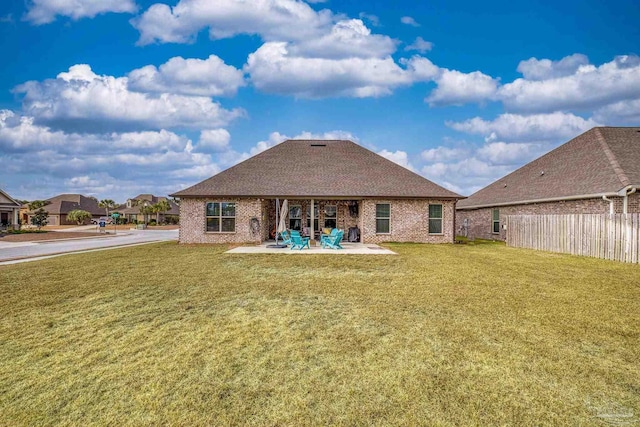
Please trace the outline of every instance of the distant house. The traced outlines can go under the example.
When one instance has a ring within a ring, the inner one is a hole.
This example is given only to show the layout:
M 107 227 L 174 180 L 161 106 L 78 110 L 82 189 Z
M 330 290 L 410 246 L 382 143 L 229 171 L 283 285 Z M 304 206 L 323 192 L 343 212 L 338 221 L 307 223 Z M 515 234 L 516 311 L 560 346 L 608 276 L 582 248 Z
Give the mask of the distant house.
M 78 194 L 61 194 L 45 200 L 47 204 L 43 207 L 48 213 L 48 225 L 69 225 L 78 224 L 74 221 L 67 220 L 67 214 L 74 210 L 85 210 L 92 214 L 92 219 L 97 219 L 101 216 L 105 216 L 105 209 L 99 207 L 96 199 Z M 27 222 L 31 222 L 32 213 L 27 209 L 26 214 L 27 218 Z
M 145 221 L 144 215 L 139 212 L 143 206 L 152 206 L 163 200 L 167 201 L 171 207 L 168 211 L 159 213 L 160 222 L 178 223 L 179 219 L 180 209 L 177 203 L 171 199 L 161 196 L 157 196 L 150 194 L 140 194 L 132 198 L 127 199 L 126 203 L 113 210 L 122 214 L 127 221 L 128 222 Z M 148 214 L 146 220 L 155 219 L 156 218 L 156 214 Z
M 0 229 L 17 228 L 19 221 L 19 216 L 20 204 L 10 196 L 4 191 L 0 188 Z
M 288 209 L 285 213 L 287 228 L 300 230 L 314 238 L 321 228 L 359 229 L 362 243 L 403 242 L 453 243 L 454 239 L 455 202 L 462 197 L 350 141 L 342 140 L 288 140 L 193 186 L 171 195 L 180 198 L 180 243 L 202 243 L 261 242 L 274 235 L 276 227 L 276 200 L 288 202 Z
M 467 233 L 469 237 L 505 240 L 507 231 L 504 227 L 506 215 L 523 214 L 640 213 L 640 194 L 637 190 L 640 185 L 640 127 L 597 127 L 586 132 L 484 188 L 458 203 L 456 217 L 459 233 Z

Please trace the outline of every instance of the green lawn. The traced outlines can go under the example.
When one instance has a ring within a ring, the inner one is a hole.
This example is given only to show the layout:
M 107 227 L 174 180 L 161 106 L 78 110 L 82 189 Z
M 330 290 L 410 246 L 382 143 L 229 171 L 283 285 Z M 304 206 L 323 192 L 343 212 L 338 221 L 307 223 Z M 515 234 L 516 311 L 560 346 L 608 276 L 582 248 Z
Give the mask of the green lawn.
M 224 246 L 184 246 L 168 243 L 77 255 L 0 268 L 0 425 L 476 425 L 640 425 L 640 266 L 509 248 L 499 244 L 439 245 L 391 244 L 399 256 L 325 256 L 226 255 Z

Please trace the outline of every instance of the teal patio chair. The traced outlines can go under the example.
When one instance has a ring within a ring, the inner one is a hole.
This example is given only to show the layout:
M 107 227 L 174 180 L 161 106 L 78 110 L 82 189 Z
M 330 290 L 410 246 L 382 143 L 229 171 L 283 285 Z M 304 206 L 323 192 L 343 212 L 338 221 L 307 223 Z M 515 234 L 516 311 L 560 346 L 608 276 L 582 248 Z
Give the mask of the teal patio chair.
M 310 249 L 310 245 L 309 244 L 310 238 L 308 237 L 303 237 L 301 236 L 299 231 L 293 230 L 292 229 L 290 233 L 291 245 L 291 250 L 296 249 L 302 250 L 305 246 Z
M 321 244 L 324 245 L 324 241 L 328 239 L 333 239 L 338 232 L 339 231 L 337 228 L 333 228 L 330 234 L 322 234 L 320 240 Z
M 322 243 L 322 247 L 325 248 L 330 247 L 328 248 L 337 249 L 344 249 L 340 244 L 344 234 L 344 230 L 339 230 L 334 236 L 330 236 L 325 239 Z
M 282 240 L 281 244 L 287 245 L 291 245 L 292 243 L 290 234 L 289 230 L 284 230 L 284 231 L 280 233 L 280 237 Z

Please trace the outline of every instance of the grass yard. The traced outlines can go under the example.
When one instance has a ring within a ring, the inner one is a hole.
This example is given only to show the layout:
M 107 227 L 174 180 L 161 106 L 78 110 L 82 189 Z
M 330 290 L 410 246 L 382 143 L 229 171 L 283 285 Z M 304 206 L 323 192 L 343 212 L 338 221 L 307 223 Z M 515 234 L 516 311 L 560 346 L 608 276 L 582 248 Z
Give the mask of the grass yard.
M 640 425 L 640 266 L 509 248 L 499 244 L 453 245 L 388 244 L 399 256 L 322 256 L 224 255 L 225 246 L 182 246 L 165 243 L 0 267 L 0 425 L 468 425 Z

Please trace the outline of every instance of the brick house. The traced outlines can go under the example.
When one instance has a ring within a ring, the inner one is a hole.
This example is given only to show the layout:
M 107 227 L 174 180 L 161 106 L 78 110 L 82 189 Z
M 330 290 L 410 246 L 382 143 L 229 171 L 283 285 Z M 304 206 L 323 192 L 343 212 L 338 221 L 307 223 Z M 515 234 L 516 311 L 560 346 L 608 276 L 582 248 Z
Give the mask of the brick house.
M 586 132 L 484 188 L 457 204 L 456 219 L 459 234 L 466 234 L 472 238 L 506 240 L 505 220 L 508 215 L 628 213 L 640 213 L 640 194 L 637 190 L 640 185 L 640 127 L 597 127 Z
M 18 228 L 20 204 L 0 188 L 0 229 L 4 230 L 5 229 Z
M 288 200 L 287 226 L 317 238 L 320 229 L 335 227 L 346 230 L 353 227 L 359 227 L 362 243 L 400 242 L 452 243 L 454 239 L 455 205 L 460 196 L 350 141 L 340 140 L 288 140 L 195 185 L 170 195 L 180 198 L 180 243 L 261 243 L 274 235 L 276 224 L 276 200 Z
M 142 206 L 151 206 L 163 200 L 167 201 L 170 207 L 170 210 L 156 214 L 150 214 L 146 215 L 146 220 L 158 218 L 160 223 L 165 222 L 174 223 L 178 223 L 179 215 L 179 206 L 171 199 L 161 196 L 156 196 L 152 194 L 140 194 L 132 198 L 127 199 L 126 203 L 119 206 L 114 210 L 120 213 L 127 222 L 144 221 L 145 215 L 141 214 L 140 210 Z
M 92 214 L 92 219 L 98 219 L 105 214 L 105 209 L 98 207 L 98 201 L 94 198 L 88 197 L 78 194 L 61 194 L 45 200 L 46 204 L 44 208 L 48 213 L 48 225 L 56 226 L 61 225 L 74 225 L 78 223 L 67 219 L 67 214 L 74 210 L 85 210 Z M 28 212 L 28 205 L 24 205 L 26 223 L 31 223 L 32 212 Z

